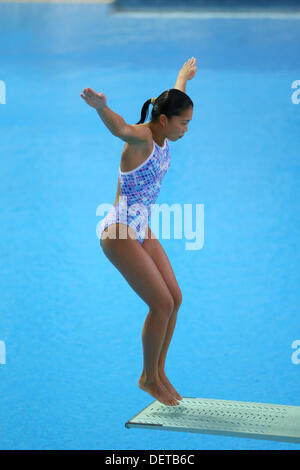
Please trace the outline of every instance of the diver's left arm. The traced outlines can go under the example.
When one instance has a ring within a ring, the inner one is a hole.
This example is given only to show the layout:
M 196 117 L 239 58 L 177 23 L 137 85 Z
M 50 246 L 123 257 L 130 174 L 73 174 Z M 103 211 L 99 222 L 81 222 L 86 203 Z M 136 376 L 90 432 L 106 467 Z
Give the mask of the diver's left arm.
M 193 56 L 185 63 L 179 72 L 174 88 L 180 90 L 185 93 L 186 91 L 186 84 L 188 80 L 192 79 L 195 75 L 197 70 L 196 64 L 196 60 Z

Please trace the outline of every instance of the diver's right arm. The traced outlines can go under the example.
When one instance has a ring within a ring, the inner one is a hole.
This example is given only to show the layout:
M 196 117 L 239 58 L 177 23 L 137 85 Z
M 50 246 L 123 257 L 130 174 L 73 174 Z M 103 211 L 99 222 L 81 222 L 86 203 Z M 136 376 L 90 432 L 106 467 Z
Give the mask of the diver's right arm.
M 102 93 L 98 93 L 90 88 L 85 88 L 81 96 L 91 107 L 95 108 L 98 114 L 106 126 L 114 136 L 116 136 L 130 144 L 137 144 L 144 143 L 149 137 L 150 129 L 146 128 L 143 126 L 134 126 L 128 125 L 122 117 L 110 109 L 106 104 L 107 100 L 105 95 Z

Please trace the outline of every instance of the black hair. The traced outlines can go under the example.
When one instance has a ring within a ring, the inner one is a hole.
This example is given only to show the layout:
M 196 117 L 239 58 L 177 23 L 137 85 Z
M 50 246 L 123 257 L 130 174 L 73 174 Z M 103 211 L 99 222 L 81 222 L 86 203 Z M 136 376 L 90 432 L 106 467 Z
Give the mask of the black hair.
M 165 114 L 169 120 L 173 116 L 177 116 L 181 115 L 182 111 L 186 110 L 194 106 L 192 101 L 187 94 L 177 89 L 168 89 L 156 98 L 152 111 L 151 116 L 151 122 L 157 122 L 160 115 Z M 144 123 L 149 111 L 149 106 L 151 102 L 151 98 L 144 103 L 141 112 L 141 120 L 135 124 L 140 124 Z

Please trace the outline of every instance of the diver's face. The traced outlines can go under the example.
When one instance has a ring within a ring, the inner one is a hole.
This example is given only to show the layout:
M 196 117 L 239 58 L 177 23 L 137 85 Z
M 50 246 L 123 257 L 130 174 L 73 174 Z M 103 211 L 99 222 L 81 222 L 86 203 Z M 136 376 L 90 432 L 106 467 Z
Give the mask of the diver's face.
M 182 112 L 180 116 L 174 116 L 170 119 L 168 121 L 168 137 L 171 141 L 175 141 L 178 140 L 184 136 L 184 135 L 188 130 L 188 125 L 192 118 L 193 112 L 193 107 L 190 107 L 190 108 Z

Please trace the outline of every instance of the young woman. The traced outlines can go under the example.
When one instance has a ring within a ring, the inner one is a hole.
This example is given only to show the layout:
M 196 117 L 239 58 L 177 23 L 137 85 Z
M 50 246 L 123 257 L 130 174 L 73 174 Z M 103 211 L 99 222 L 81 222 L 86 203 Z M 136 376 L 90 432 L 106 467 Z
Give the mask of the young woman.
M 143 327 L 142 336 L 144 361 L 142 373 L 138 383 L 140 388 L 165 405 L 176 406 L 182 398 L 169 381 L 165 372 L 166 357 L 177 319 L 177 313 L 182 301 L 182 295 L 168 257 L 159 241 L 150 229 L 151 204 L 154 204 L 158 196 L 162 180 L 170 164 L 169 149 L 169 140 L 176 141 L 184 136 L 193 113 L 193 102 L 185 93 L 186 82 L 196 75 L 196 58 L 191 58 L 183 66 L 178 75 L 174 88 L 163 92 L 158 98 L 146 100 L 142 108 L 140 121 L 135 125 L 128 125 L 122 117 L 111 110 L 107 105 L 106 96 L 89 88 L 84 89 L 81 96 L 87 104 L 96 109 L 99 116 L 114 136 L 118 137 L 126 142 L 122 153 L 120 166 L 116 199 L 112 208 L 102 222 L 99 237 L 103 252 L 124 277 L 128 283 L 149 307 L 149 312 Z M 151 102 L 153 106 L 150 122 L 144 123 Z

